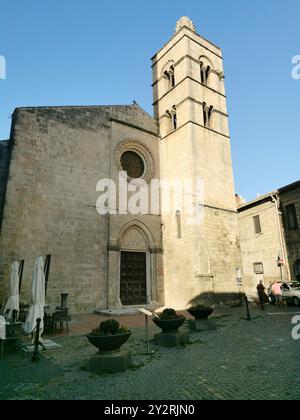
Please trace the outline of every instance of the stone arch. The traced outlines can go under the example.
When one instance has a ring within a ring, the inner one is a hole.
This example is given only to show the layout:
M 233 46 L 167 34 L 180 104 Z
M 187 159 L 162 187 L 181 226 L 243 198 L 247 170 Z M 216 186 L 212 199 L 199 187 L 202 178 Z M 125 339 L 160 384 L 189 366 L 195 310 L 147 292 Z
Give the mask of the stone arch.
M 125 306 L 129 306 L 141 304 L 152 304 L 156 299 L 157 294 L 156 253 L 155 241 L 151 232 L 145 224 L 138 220 L 132 220 L 121 228 L 117 241 L 117 255 L 115 255 L 115 264 L 119 266 L 119 272 L 118 281 L 115 288 L 118 301 L 120 307 Z
M 175 63 L 174 60 L 168 60 L 166 64 L 163 67 L 161 72 L 161 76 L 164 76 L 165 72 L 169 72 L 172 67 L 174 67 Z
M 212 69 L 210 70 L 215 70 L 215 67 L 212 61 L 207 56 L 203 55 L 200 56 L 198 61 L 201 63 L 202 62 L 206 67 L 208 66 Z
M 134 240 L 134 235 L 136 236 L 137 244 L 139 249 L 141 244 L 141 238 L 144 242 L 143 246 L 144 244 L 143 250 L 151 251 L 155 249 L 155 245 L 152 233 L 145 224 L 137 220 L 133 220 L 125 225 L 120 231 L 117 241 L 117 245 L 119 249 L 125 248 L 123 246 L 129 244 L 125 242 L 128 237 L 128 235 L 133 234 L 129 242 Z
M 142 160 L 144 164 L 144 173 L 141 178 L 145 180 L 148 184 L 153 179 L 155 168 L 155 161 L 151 151 L 143 142 L 137 139 L 131 138 L 133 139 L 127 139 L 119 143 L 114 152 L 115 156 L 115 163 L 118 170 L 120 172 L 124 170 L 122 166 L 121 161 L 122 155 L 126 152 L 133 152 L 137 154 Z M 128 177 L 129 181 L 130 179 L 129 175 Z
M 162 79 L 163 81 L 164 79 L 164 88 L 166 92 L 170 90 L 175 87 L 176 83 L 175 70 L 175 64 L 173 60 L 169 60 L 163 67 L 161 75 Z

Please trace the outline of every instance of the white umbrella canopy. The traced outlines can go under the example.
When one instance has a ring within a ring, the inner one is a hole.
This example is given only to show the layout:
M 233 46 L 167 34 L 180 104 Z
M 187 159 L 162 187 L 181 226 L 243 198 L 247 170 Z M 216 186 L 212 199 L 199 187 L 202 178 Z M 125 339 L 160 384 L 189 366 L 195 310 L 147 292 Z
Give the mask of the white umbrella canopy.
M 39 317 L 41 319 L 40 330 L 40 336 L 42 333 L 44 328 L 44 324 L 43 320 L 44 318 L 45 296 L 45 281 L 44 266 L 44 262 L 42 257 L 38 257 L 36 260 L 33 274 L 32 287 L 32 304 L 29 311 L 24 327 L 24 332 L 27 334 L 31 334 L 36 327 L 36 321 Z
M 6 338 L 6 322 L 5 317 L 1 316 L 0 317 L 0 338 L 1 340 L 5 340 Z
M 19 280 L 20 282 L 19 275 L 19 264 L 18 262 L 14 262 L 11 267 L 11 271 L 9 285 L 9 298 L 4 310 L 4 315 L 8 318 L 6 319 L 11 319 L 14 310 L 19 311 Z

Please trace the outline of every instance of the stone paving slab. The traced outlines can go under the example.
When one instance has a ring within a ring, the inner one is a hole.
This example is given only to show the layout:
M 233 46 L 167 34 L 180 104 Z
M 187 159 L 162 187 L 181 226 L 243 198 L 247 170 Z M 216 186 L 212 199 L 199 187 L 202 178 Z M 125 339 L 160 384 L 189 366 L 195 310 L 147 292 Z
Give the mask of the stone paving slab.
M 271 315 L 252 309 L 253 322 L 246 321 L 244 309 L 226 309 L 215 320 L 219 330 L 191 334 L 192 344 L 175 348 L 156 347 L 154 356 L 143 355 L 146 349 L 143 328 L 133 328 L 133 336 L 125 347 L 132 349 L 134 366 L 126 372 L 100 376 L 87 372 L 88 360 L 96 351 L 83 335 L 54 338 L 63 347 L 45 352 L 40 363 L 32 364 L 29 358 L 19 353 L 10 355 L 0 362 L 0 399 L 54 399 L 85 400 L 89 399 L 108 400 L 240 400 L 258 399 L 267 400 L 295 400 L 300 398 L 300 341 L 293 340 L 291 335 L 293 310 L 289 313 Z M 152 336 L 160 330 L 151 325 L 150 332 Z M 188 330 L 188 321 L 184 327 Z

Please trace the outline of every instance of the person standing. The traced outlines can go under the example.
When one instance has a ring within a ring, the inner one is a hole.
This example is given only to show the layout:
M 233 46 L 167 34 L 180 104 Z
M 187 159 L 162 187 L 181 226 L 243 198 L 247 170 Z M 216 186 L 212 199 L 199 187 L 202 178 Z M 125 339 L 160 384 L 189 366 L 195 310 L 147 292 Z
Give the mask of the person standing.
M 274 295 L 275 299 L 275 304 L 278 305 L 281 303 L 282 297 L 282 292 L 281 288 L 282 284 L 281 282 L 275 282 L 272 287 L 272 291 Z
M 257 287 L 258 295 L 259 297 L 259 301 L 261 306 L 261 310 L 264 311 L 265 295 L 265 287 L 262 280 L 260 280 L 260 282 Z

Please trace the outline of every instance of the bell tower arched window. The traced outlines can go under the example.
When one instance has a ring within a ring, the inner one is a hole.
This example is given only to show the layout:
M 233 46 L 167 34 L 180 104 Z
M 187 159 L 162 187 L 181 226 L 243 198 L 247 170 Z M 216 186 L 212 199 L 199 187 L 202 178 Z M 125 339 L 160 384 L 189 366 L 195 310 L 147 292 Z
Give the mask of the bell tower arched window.
M 177 129 L 178 127 L 178 122 L 177 115 L 176 106 L 173 106 L 171 110 L 167 110 L 165 115 L 168 119 L 168 124 L 167 129 L 169 133 Z
M 175 79 L 175 71 L 174 66 L 171 66 L 169 74 L 170 74 L 170 80 L 171 88 L 175 87 L 176 82 Z
M 168 84 L 168 90 L 172 89 L 176 84 L 175 73 L 175 69 L 173 65 L 168 70 L 164 72 L 164 75 L 167 80 Z
M 178 126 L 177 115 L 176 107 L 174 106 L 173 105 L 171 112 L 170 112 L 172 120 L 172 129 L 175 130 L 176 130 Z
M 205 103 L 203 103 L 203 118 L 204 126 L 208 128 L 211 128 L 212 115 L 213 111 L 213 106 L 209 106 Z
M 208 84 L 209 76 L 211 71 L 211 67 L 209 65 L 207 66 L 202 62 L 200 62 L 200 69 L 201 83 L 205 85 L 206 87 Z

